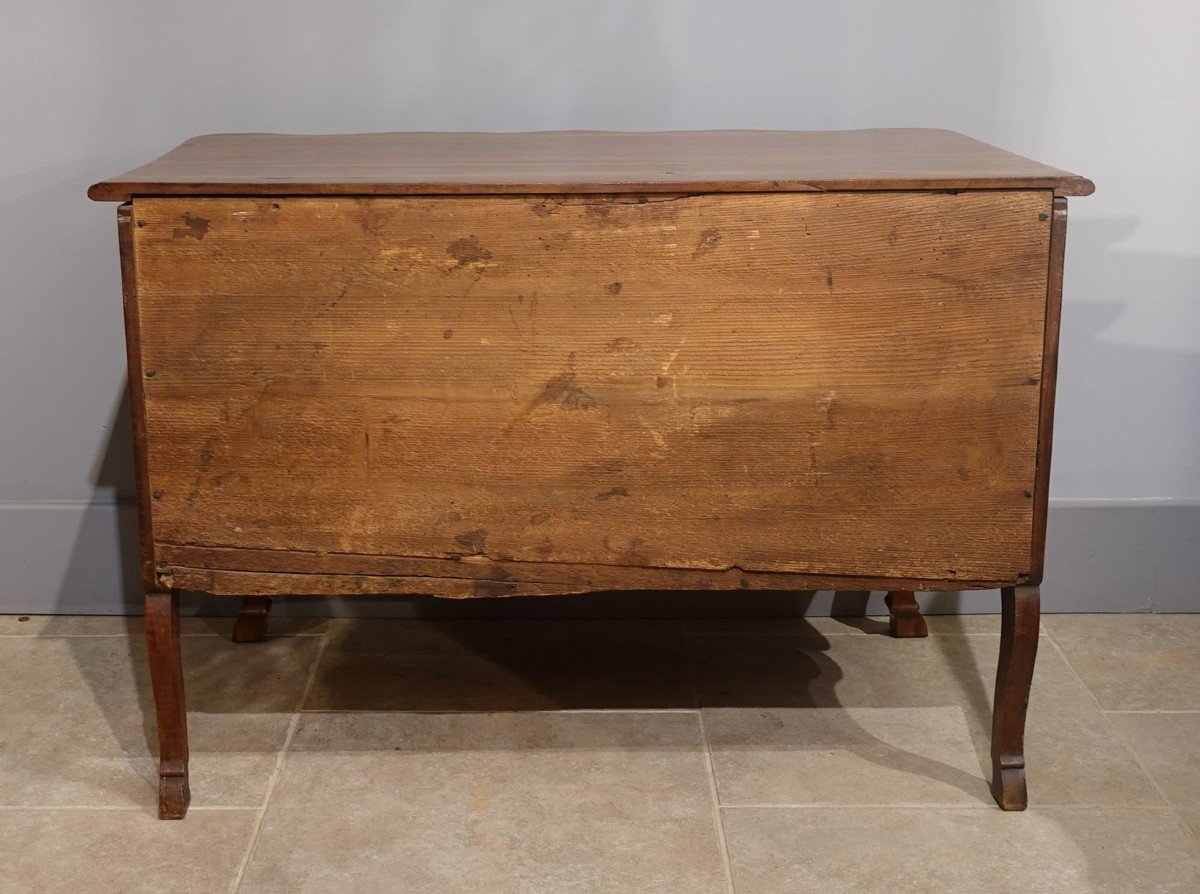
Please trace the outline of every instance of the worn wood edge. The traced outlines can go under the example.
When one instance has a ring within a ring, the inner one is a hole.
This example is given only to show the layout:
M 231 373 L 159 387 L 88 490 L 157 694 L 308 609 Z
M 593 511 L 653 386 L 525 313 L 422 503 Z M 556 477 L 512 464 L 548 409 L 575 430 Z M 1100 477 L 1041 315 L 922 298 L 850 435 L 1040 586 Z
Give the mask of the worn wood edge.
M 738 568 L 714 569 L 656 566 L 496 559 L 480 555 L 441 557 L 346 553 L 185 545 L 159 542 L 156 549 L 161 565 L 203 569 L 271 573 L 338 574 L 463 579 L 490 578 L 551 585 L 587 583 L 627 589 L 633 581 L 641 582 L 632 588 L 682 587 L 701 589 L 751 588 L 768 589 L 790 588 L 806 582 L 830 582 L 879 585 L 881 589 L 935 590 L 987 589 L 1023 584 L 1027 575 L 981 580 L 946 578 L 910 578 L 825 572 L 760 571 Z M 904 583 L 920 582 L 921 586 L 901 587 Z
M 325 182 L 269 183 L 238 182 L 104 181 L 92 185 L 86 193 L 91 200 L 101 202 L 127 202 L 139 198 L 204 197 L 327 197 L 332 196 L 397 197 L 416 196 L 434 198 L 441 196 L 527 196 L 532 195 L 609 194 L 614 195 L 674 193 L 707 194 L 720 193 L 909 192 L 1038 189 L 1050 189 L 1057 195 L 1084 196 L 1095 191 L 1091 181 L 1081 177 L 1053 178 L 931 178 L 810 181 L 794 180 L 712 181 L 537 182 L 455 183 L 446 182 L 379 184 Z
M 155 551 L 161 565 L 217 570 L 322 574 L 362 574 L 366 575 L 512 579 L 545 584 L 576 583 L 579 579 L 625 581 L 641 577 L 656 587 L 659 580 L 665 586 L 684 577 L 701 582 L 728 580 L 733 588 L 750 587 L 757 581 L 762 588 L 788 587 L 801 580 L 897 584 L 889 589 L 929 590 L 934 589 L 993 589 L 1024 584 L 1027 574 L 982 580 L 947 578 L 909 578 L 879 575 L 826 572 L 744 570 L 740 568 L 706 568 L 497 559 L 479 555 L 446 557 L 327 552 L 187 545 L 158 541 Z M 920 581 L 922 587 L 899 587 L 899 583 Z
M 995 589 L 997 584 L 962 582 L 950 588 L 945 582 L 867 580 L 858 578 L 800 578 L 788 581 L 776 581 L 766 585 L 759 583 L 697 586 L 694 581 L 649 584 L 630 581 L 603 583 L 533 583 L 510 579 L 383 575 L 258 572 L 164 566 L 158 570 L 163 585 L 218 596 L 238 597 L 251 596 L 378 596 L 423 595 L 445 598 L 461 598 L 524 596 L 551 596 L 619 590 L 841 590 L 884 589 L 890 585 L 904 584 L 927 590 L 974 590 Z
M 1095 190 L 1094 182 L 1085 177 L 1074 175 L 1063 180 L 1054 189 L 1054 195 L 1060 197 L 1082 197 L 1092 195 Z
M 715 590 L 904 589 L 928 591 L 990 589 L 1013 585 L 1013 581 L 975 581 L 881 578 L 860 576 L 680 569 L 635 566 L 569 565 L 556 563 L 512 562 L 466 557 L 462 560 L 170 546 L 160 544 L 159 586 L 175 587 L 222 595 L 263 595 L 364 593 L 379 594 L 420 593 L 453 597 L 557 594 L 606 590 Z
M 161 590 L 155 571 L 155 562 L 151 498 L 146 440 L 146 421 L 139 311 L 138 307 L 135 244 L 131 203 L 118 206 L 117 219 L 127 361 L 127 375 L 130 400 L 135 499 L 139 544 L 140 575 L 143 588 L 147 593 Z
M 1067 222 L 1067 199 L 1056 195 L 1052 201 L 1047 291 L 1037 441 L 1030 568 L 1027 585 L 1036 586 L 1041 583 L 1044 572 L 1044 560 L 1048 519 L 1049 490 L 1060 329 L 1062 292 Z

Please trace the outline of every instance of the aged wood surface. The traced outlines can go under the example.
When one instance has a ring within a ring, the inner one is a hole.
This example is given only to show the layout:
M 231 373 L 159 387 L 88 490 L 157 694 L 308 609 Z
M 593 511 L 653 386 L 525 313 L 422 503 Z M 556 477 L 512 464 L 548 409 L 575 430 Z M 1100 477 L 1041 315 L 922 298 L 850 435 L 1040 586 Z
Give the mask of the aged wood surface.
M 1051 209 L 1050 190 L 959 193 L 768 194 L 667 197 L 138 199 L 134 211 L 150 480 L 157 542 L 166 545 L 460 560 L 467 557 L 535 563 L 1004 583 L 1025 581 L 1030 567 Z
M 504 582 L 504 594 L 567 593 L 622 589 L 794 589 L 884 589 L 898 585 L 933 590 L 995 589 L 995 582 L 960 580 L 928 581 L 783 573 L 661 568 L 614 565 L 500 561 L 477 555 L 437 558 L 197 547 L 163 544 L 158 547 L 160 582 L 165 574 L 170 586 L 234 596 L 258 592 L 280 594 L 305 592 L 305 575 L 342 575 L 359 579 L 344 586 L 356 593 L 418 593 L 436 595 L 484 595 L 499 592 L 490 582 Z M 261 576 L 283 568 L 295 575 L 286 588 L 238 589 L 252 583 L 262 587 Z M 468 583 L 474 580 L 484 581 L 475 592 Z M 528 591 L 520 589 L 527 584 L 534 588 Z
M 1053 202 L 1049 266 L 1048 275 L 1042 374 L 1043 385 L 1039 413 L 1039 431 L 1034 508 L 1034 526 L 1033 545 L 1028 583 L 1036 585 L 1042 581 L 1045 554 L 1054 413 L 1056 391 L 1063 276 L 1067 222 L 1067 200 L 1057 196 Z
M 146 595 L 145 621 L 148 657 L 156 716 L 159 757 L 158 814 L 161 819 L 183 819 L 190 801 L 188 732 L 180 642 L 178 592 L 149 591 Z
M 999 657 L 995 688 L 991 750 L 993 772 L 991 790 L 999 806 L 1006 810 L 1024 810 L 1028 804 L 1025 772 L 1024 731 L 1040 630 L 1040 593 L 1037 587 L 1002 588 L 1002 625 Z
M 877 129 L 827 132 L 735 131 L 632 133 L 586 131 L 525 133 L 391 133 L 336 135 L 224 134 L 196 137 L 149 164 L 91 187 L 90 198 L 120 201 L 147 195 L 365 195 L 523 193 L 718 192 L 1029 188 L 1054 190 L 1059 195 L 1088 195 L 1094 190 L 1090 181 L 944 129 Z
M 122 284 L 122 296 L 126 341 L 127 370 L 132 428 L 133 462 L 137 524 L 138 522 L 140 576 L 143 589 L 147 591 L 157 590 L 154 553 L 153 519 L 147 462 L 142 358 L 139 314 L 137 303 L 137 278 L 131 204 L 124 204 L 117 208 L 118 239 Z

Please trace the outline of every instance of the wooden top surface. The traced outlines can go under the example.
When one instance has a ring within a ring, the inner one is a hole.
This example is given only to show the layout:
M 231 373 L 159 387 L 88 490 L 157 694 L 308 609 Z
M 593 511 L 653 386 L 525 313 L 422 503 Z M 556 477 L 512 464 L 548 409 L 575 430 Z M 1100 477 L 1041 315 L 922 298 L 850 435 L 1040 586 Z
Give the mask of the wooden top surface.
M 391 133 L 336 135 L 227 134 L 197 136 L 152 162 L 89 188 L 88 196 L 96 201 L 126 201 L 135 196 L 196 195 L 360 195 L 733 192 L 771 192 L 1015 188 L 1053 189 L 1059 195 L 1088 195 L 1095 189 L 1088 179 L 1030 160 L 951 131 L 936 129 L 879 129 L 838 131 L 709 131 L 639 132 L 567 131 L 523 133 Z

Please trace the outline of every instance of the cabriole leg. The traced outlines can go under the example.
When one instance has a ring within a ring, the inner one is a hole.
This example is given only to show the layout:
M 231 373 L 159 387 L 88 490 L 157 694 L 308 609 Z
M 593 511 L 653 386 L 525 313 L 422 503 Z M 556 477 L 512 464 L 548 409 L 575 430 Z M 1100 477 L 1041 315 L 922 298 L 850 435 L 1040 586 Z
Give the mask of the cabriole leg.
M 178 593 L 172 592 L 147 592 L 145 618 L 149 662 L 156 716 L 159 751 L 158 815 L 160 819 L 183 819 L 190 800 L 188 777 L 188 737 L 179 627 Z
M 899 638 L 927 637 L 928 633 L 927 625 L 916 600 L 914 591 L 889 591 L 885 597 L 885 603 L 889 610 L 889 626 L 893 636 Z
M 243 599 L 243 603 L 236 620 L 232 636 L 233 642 L 238 643 L 259 642 L 264 639 L 267 628 L 267 621 L 271 605 L 271 597 L 261 596 L 248 596 Z
M 999 659 L 996 680 L 991 750 L 993 774 L 991 788 L 994 798 L 1003 810 L 1024 810 L 1027 805 L 1024 747 L 1024 732 L 1027 708 L 1038 644 L 1040 617 L 1040 595 L 1038 587 L 1017 587 L 1002 589 L 1002 624 Z

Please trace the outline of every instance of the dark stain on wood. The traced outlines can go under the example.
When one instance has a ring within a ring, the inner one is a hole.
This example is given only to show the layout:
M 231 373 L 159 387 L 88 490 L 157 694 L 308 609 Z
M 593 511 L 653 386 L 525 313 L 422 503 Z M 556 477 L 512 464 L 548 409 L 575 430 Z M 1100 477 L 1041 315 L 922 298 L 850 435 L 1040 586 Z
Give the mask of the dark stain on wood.
M 615 497 L 625 497 L 629 495 L 627 488 L 620 486 L 614 486 L 605 491 L 597 493 L 595 499 L 602 502 L 607 501 Z
M 606 286 L 605 289 L 610 295 L 618 295 L 621 291 L 623 286 L 620 281 L 615 281 Z
M 484 262 L 490 260 L 492 256 L 490 251 L 480 245 L 476 237 L 471 236 L 455 240 L 447 247 L 446 252 L 455 260 L 454 269 Z
M 455 536 L 455 540 L 472 554 L 479 554 L 483 553 L 486 547 L 486 531 L 482 529 L 475 529 Z
M 594 408 L 597 403 L 596 399 L 586 391 L 580 388 L 572 388 L 563 398 L 561 404 L 565 409 L 572 410 L 589 410 Z
M 201 241 L 210 229 L 210 222 L 205 218 L 185 213 L 182 217 L 185 226 L 173 229 L 173 237 L 177 239 L 189 236 Z

